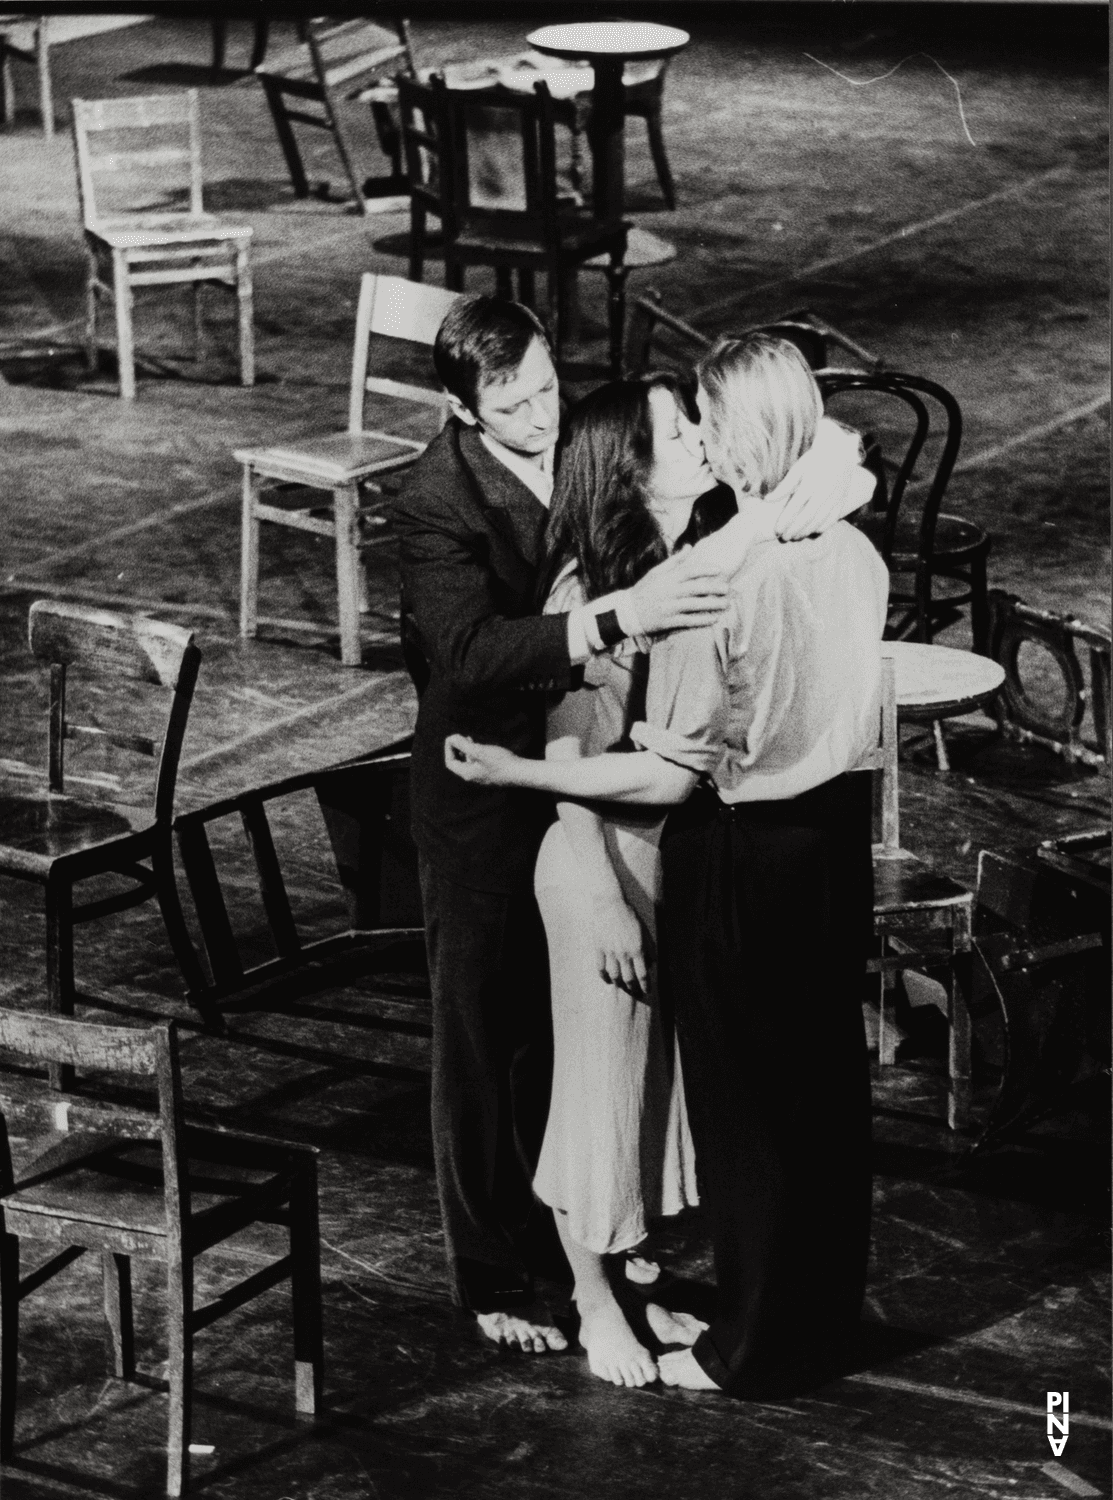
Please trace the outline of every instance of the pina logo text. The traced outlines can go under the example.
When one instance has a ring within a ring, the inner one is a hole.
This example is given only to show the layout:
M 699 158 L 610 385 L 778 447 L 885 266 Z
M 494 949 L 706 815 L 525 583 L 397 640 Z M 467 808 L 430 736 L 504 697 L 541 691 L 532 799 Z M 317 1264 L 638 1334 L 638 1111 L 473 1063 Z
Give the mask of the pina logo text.
M 1065 1391 L 1061 1392 L 1047 1391 L 1047 1435 L 1052 1451 L 1057 1459 L 1063 1454 L 1069 1435 L 1069 1392 Z M 1055 1436 L 1057 1428 L 1059 1436 Z M 1061 1415 L 1056 1415 L 1057 1410 Z

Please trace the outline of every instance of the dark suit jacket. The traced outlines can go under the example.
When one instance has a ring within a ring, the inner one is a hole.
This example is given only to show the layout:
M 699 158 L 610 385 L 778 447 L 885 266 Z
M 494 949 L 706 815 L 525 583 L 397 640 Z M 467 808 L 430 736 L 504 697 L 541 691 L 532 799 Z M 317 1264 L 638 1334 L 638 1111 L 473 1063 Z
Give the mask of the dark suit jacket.
M 400 544 L 403 646 L 421 690 L 411 773 L 414 836 L 420 851 L 443 876 L 478 890 L 512 893 L 531 880 L 540 835 L 552 815 L 552 799 L 537 794 L 471 785 L 454 776 L 444 765 L 444 736 L 456 731 L 530 755 L 541 754 L 544 741 L 545 694 L 572 686 L 565 615 L 541 616 L 534 596 L 546 511 L 529 489 L 485 448 L 476 430 L 452 419 L 412 469 L 393 509 Z M 427 663 L 428 680 L 421 684 L 422 662 Z

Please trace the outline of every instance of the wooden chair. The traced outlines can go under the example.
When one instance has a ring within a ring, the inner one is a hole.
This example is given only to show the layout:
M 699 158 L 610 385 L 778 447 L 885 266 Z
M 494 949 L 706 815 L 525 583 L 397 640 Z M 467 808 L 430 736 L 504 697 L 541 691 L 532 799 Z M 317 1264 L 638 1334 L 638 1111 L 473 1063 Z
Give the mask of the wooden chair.
M 40 884 L 45 892 L 47 1003 L 50 1011 L 72 1015 L 75 1001 L 73 926 L 157 898 L 175 955 L 190 988 L 199 988 L 203 977 L 182 913 L 173 872 L 171 834 L 176 774 L 201 655 L 189 630 L 137 616 L 129 616 L 43 599 L 30 606 L 29 648 L 50 670 L 48 760 L 46 785 L 10 773 L 0 783 L 0 874 Z M 170 691 L 171 700 L 159 739 L 133 731 L 151 724 L 112 726 L 73 722 L 67 703 L 70 667 L 91 675 L 98 720 L 137 695 L 133 683 Z M 158 761 L 152 802 L 137 806 L 131 790 L 112 774 L 66 779 L 66 743 L 80 738 Z M 107 873 L 126 878 L 128 889 L 74 906 L 74 886 Z M 115 682 L 115 700 L 107 698 L 104 687 Z M 83 797 L 66 790 L 69 784 L 81 785 Z
M 192 286 L 196 358 L 202 357 L 204 334 L 201 312 L 201 287 L 206 282 L 226 286 L 236 294 L 238 304 L 240 380 L 246 387 L 254 384 L 253 292 L 249 257 L 252 228 L 227 224 L 203 210 L 198 92 L 192 89 L 184 93 L 99 101 L 73 100 L 78 179 L 88 260 L 86 348 L 90 370 L 96 370 L 98 295 L 115 300 L 120 393 L 124 399 L 135 399 L 133 287 L 149 285 L 188 284 Z M 167 169 L 182 168 L 176 179 L 167 175 Z M 184 197 L 188 208 L 173 206 Z
M 414 76 L 414 61 L 406 22 L 399 18 L 390 29 L 361 18 L 343 20 L 319 16 L 302 23 L 300 43 L 258 64 L 254 69 L 266 96 L 297 198 L 308 197 L 310 187 L 292 123 L 298 122 L 331 132 L 355 203 L 365 215 L 375 211 L 374 196 L 405 193 L 398 133 L 391 109 L 396 97 L 393 84 L 383 75 L 392 68 Z M 359 98 L 370 104 L 381 147 L 393 166 L 387 182 L 361 179 L 342 119 L 341 100 Z M 287 97 L 321 106 L 319 114 L 288 106 Z M 377 83 L 369 89 L 366 81 L 374 74 Z
M 98 1110 L 85 1094 L 61 1101 L 53 1092 L 40 1112 L 51 1129 L 32 1160 L 14 1171 L 6 1132 L 0 1135 L 0 1462 L 13 1459 L 20 1302 L 89 1250 L 102 1258 L 110 1375 L 127 1380 L 136 1379 L 131 1286 L 132 1258 L 165 1263 L 167 1282 L 169 1425 L 166 1494 L 178 1497 L 187 1486 L 192 1404 L 194 1335 L 211 1323 L 288 1278 L 293 1294 L 296 1411 L 313 1415 L 320 1402 L 323 1364 L 315 1151 L 184 1124 L 175 1023 L 138 1030 L 4 1010 L 0 1012 L 0 1046 L 40 1062 L 153 1077 L 158 1091 L 158 1114 L 135 1108 Z M 231 1286 L 204 1307 L 194 1304 L 194 1262 L 203 1252 L 257 1221 L 278 1224 L 289 1232 L 289 1253 Z M 6 1083 L 0 1082 L 4 1118 L 35 1111 L 26 1079 L 20 1079 L 18 1107 Z M 23 1241 L 45 1241 L 49 1259 L 21 1277 L 20 1257 Z
M 626 222 L 599 220 L 558 191 L 553 104 L 544 80 L 538 80 L 531 95 L 504 88 L 453 90 L 434 74 L 427 86 L 399 78 L 399 100 L 411 191 L 417 196 L 436 193 L 442 228 L 446 286 L 462 291 L 467 266 L 494 267 L 500 294 L 512 295 L 512 272 L 518 271 L 520 300 L 532 304 L 535 272 L 546 273 L 549 319 L 558 362 L 568 319 L 568 286 L 577 268 L 597 255 L 606 254 L 611 369 L 620 376 L 624 357 Z
M 949 1032 L 947 1123 L 951 1130 L 964 1130 L 970 1117 L 971 1029 L 969 1006 L 972 980 L 972 934 L 973 892 L 958 883 L 933 871 L 900 845 L 898 749 L 899 745 L 894 666 L 891 658 L 883 658 L 881 731 L 878 749 L 857 767 L 880 772 L 881 838 L 874 846 L 874 929 L 880 950 L 869 966 L 879 977 L 879 1062 L 883 1067 L 895 1063 L 896 1043 L 890 1022 L 890 999 L 899 973 L 907 970 L 944 972 Z
M 372 334 L 432 346 L 441 321 L 458 294 L 392 277 L 367 273 L 362 277 L 355 329 L 347 432 L 273 448 L 236 450 L 234 456 L 243 466 L 240 635 L 249 638 L 256 634 L 259 561 L 259 525 L 264 521 L 335 539 L 341 655 L 343 664 L 356 667 L 362 662 L 359 632 L 361 577 L 359 554 L 362 543 L 360 489 L 377 489 L 373 478 L 407 467 L 425 450 L 426 442 L 364 427 L 366 393 L 399 398 L 437 411 L 442 427 L 448 413 L 445 393 L 369 373 Z M 264 490 L 286 484 L 332 493 L 332 520 L 312 514 L 301 497 L 286 505 L 261 498 Z
M 929 644 L 939 623 L 955 618 L 963 604 L 970 607 L 974 651 L 989 655 L 989 613 L 986 569 L 991 540 L 976 524 L 940 511 L 961 443 L 962 419 L 957 401 L 943 386 L 922 377 L 899 373 L 826 371 L 818 376 L 827 404 L 847 396 L 866 397 L 865 404 L 855 400 L 853 426 L 883 431 L 877 418 L 884 418 L 884 436 L 867 439 L 867 462 L 879 479 L 872 510 L 855 520 L 874 542 L 893 575 L 912 579 L 911 587 L 896 585 L 890 591 L 890 608 L 899 616 L 888 632 L 894 638 L 913 638 Z M 925 449 L 933 423 L 942 425 L 942 441 L 932 464 Z M 956 580 L 963 588 L 940 598 L 933 594 L 934 579 Z M 915 515 L 909 515 L 906 495 L 914 483 L 926 491 Z M 915 473 L 918 462 L 928 465 L 922 478 Z
M 50 47 L 142 23 L 149 19 L 148 15 L 64 14 L 37 15 L 24 12 L 0 13 L 0 123 L 6 126 L 13 123 L 15 115 L 13 60 L 34 67 L 37 73 L 40 117 L 43 136 L 52 137 L 55 129 L 53 93 L 50 59 Z

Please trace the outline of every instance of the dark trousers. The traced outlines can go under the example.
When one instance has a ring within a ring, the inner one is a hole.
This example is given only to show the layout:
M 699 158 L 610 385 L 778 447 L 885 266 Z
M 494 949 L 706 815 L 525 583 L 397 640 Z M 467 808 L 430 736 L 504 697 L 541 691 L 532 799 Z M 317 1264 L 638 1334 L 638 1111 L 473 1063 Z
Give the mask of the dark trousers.
M 422 859 L 420 871 L 433 1002 L 432 1130 L 438 1187 L 454 1301 L 479 1313 L 523 1304 L 532 1296 L 531 1268 L 560 1271 L 560 1257 L 550 1211 L 534 1199 L 532 1185 L 548 1112 L 552 1067 L 552 1033 L 546 940 L 531 887 L 511 896 L 471 890 L 445 879 Z
M 693 1351 L 702 1368 L 728 1393 L 739 1396 L 787 1395 L 831 1369 L 857 1324 L 864 1290 L 870 1219 L 870 1086 L 861 1004 L 872 921 L 871 806 L 869 776 L 843 776 L 793 800 L 726 807 L 702 788 L 669 818 L 663 838 L 663 939 L 703 1198 L 710 1215 L 718 1290 L 716 1316 Z

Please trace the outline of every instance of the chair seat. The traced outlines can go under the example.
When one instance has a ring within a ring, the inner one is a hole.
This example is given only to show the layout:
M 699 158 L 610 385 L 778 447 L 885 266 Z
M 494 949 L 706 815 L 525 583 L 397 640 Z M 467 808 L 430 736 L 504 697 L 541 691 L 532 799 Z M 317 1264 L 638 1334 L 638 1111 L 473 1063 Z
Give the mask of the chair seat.
M 146 215 L 96 222 L 86 226 L 89 233 L 113 249 L 130 249 L 159 246 L 251 239 L 253 232 L 252 227 L 228 224 L 213 215 L 167 214 Z
M 946 876 L 938 874 L 911 854 L 902 850 L 898 856 L 874 856 L 874 915 L 880 917 L 920 911 L 932 911 L 969 904 L 974 899 L 969 889 Z
M 932 559 L 936 564 L 963 561 L 988 547 L 989 539 L 986 533 L 975 524 L 958 517 L 942 513 L 937 518 Z M 918 555 L 919 533 L 915 523 L 898 521 L 891 564 L 892 570 L 897 572 L 914 571 Z M 856 518 L 855 524 L 880 548 L 885 518 L 881 512 L 867 512 Z
M 267 477 L 289 480 L 320 488 L 353 484 L 370 475 L 416 459 L 425 444 L 377 432 L 333 434 L 323 438 L 308 439 L 305 443 L 259 449 L 234 450 L 235 459 Z
M 167 1224 L 163 1190 L 163 1160 L 161 1146 L 154 1141 L 118 1139 L 92 1134 L 66 1137 L 23 1171 L 14 1190 L 0 1199 L 2 1206 L 11 1212 L 67 1220 L 64 1238 L 70 1243 L 81 1243 L 81 1225 L 166 1238 Z M 191 1217 L 195 1221 L 215 1210 L 228 1208 L 284 1180 L 285 1173 L 242 1165 L 189 1159 Z
M 473 254 L 510 254 L 536 257 L 540 264 L 546 259 L 542 229 L 539 225 L 536 236 L 521 232 L 520 220 L 516 232 L 500 229 L 496 221 L 481 220 L 465 226 L 452 243 L 453 253 L 461 250 Z M 586 218 L 582 220 L 569 217 L 561 221 L 561 244 L 564 252 L 580 253 L 605 252 L 611 243 L 621 237 L 621 224 L 608 224 Z
M 73 797 L 14 790 L 9 786 L 0 787 L 0 872 L 46 877 L 55 862 L 87 850 L 102 849 L 113 840 L 126 840 L 153 827 L 151 807 L 84 801 Z

